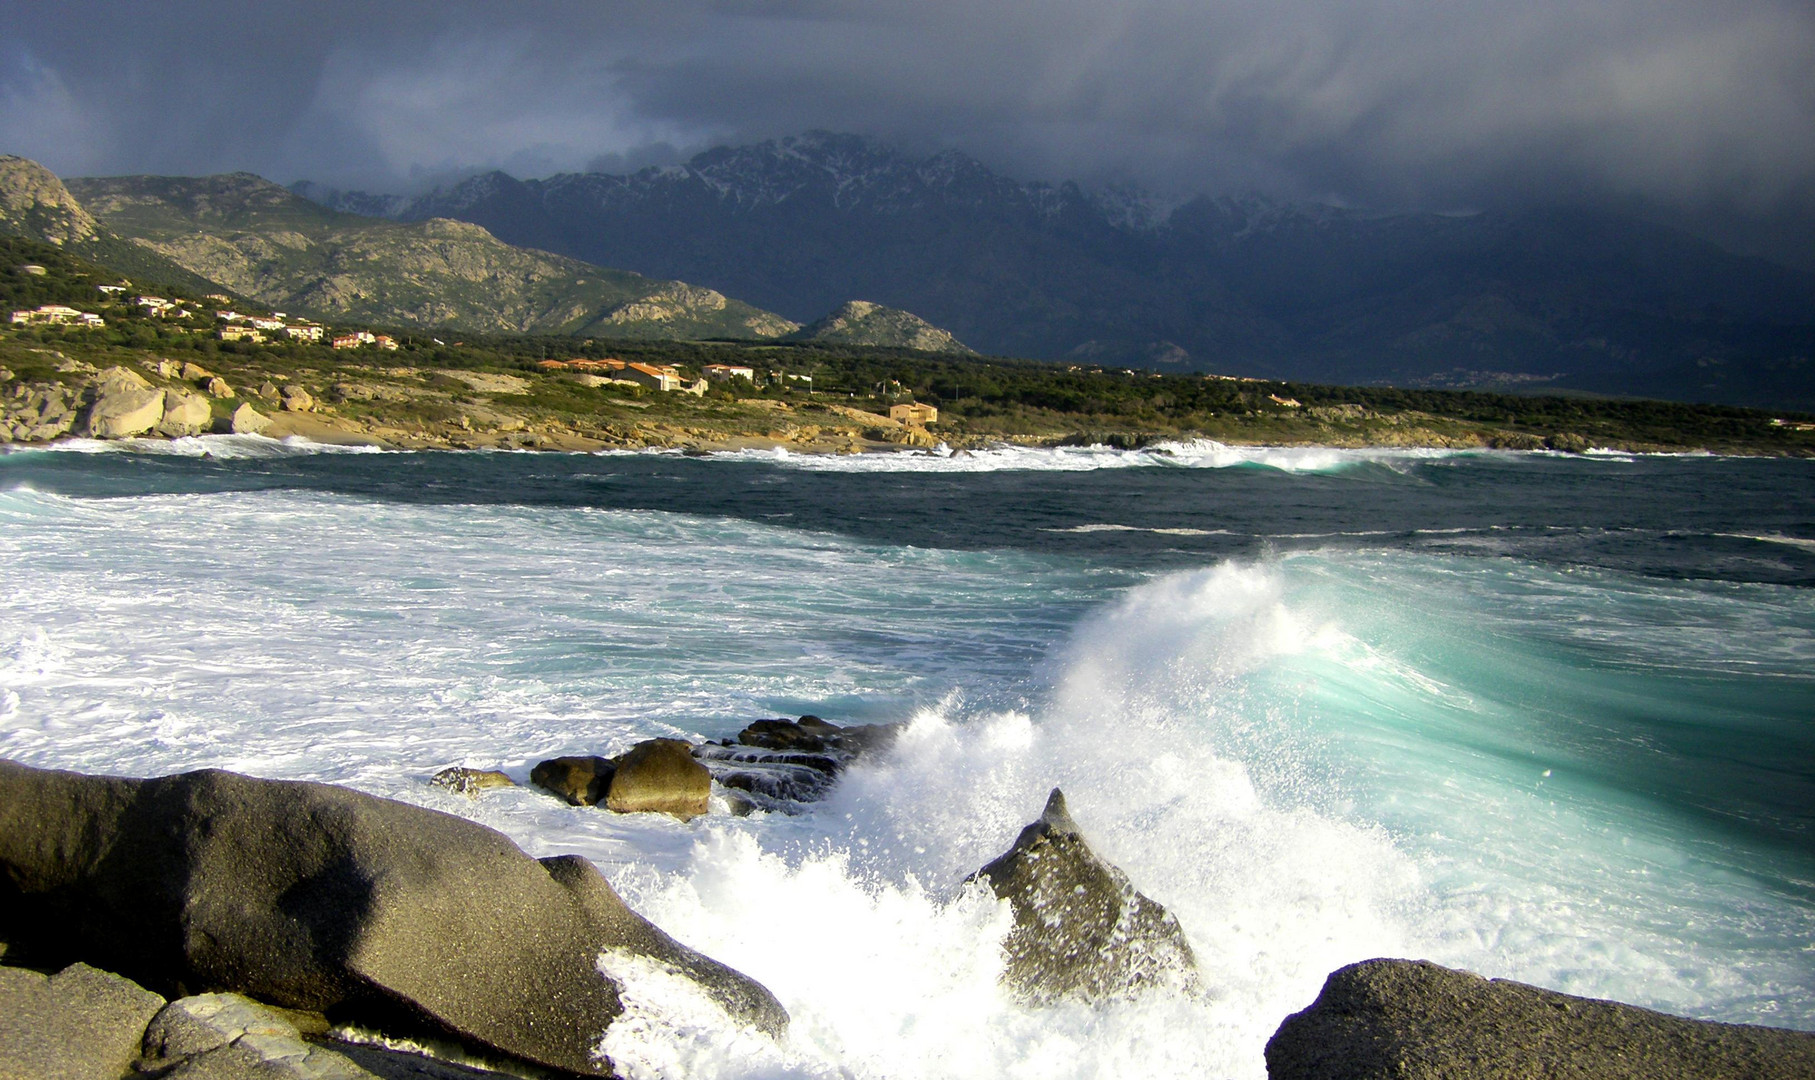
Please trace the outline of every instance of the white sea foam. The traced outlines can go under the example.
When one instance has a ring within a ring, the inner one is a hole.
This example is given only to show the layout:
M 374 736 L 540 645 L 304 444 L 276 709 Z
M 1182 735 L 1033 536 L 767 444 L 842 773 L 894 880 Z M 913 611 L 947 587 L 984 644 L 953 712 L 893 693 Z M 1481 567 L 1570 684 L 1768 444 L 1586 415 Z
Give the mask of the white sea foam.
M 212 457 L 226 459 L 275 457 L 306 454 L 365 454 L 394 452 L 373 444 L 342 444 L 318 442 L 302 436 L 287 436 L 280 439 L 254 434 L 224 434 L 180 437 L 172 439 L 143 437 L 112 440 L 73 438 L 43 445 L 7 447 L 15 453 L 43 452 L 92 454 L 107 453 L 131 453 L 185 457 Z
M 785 449 L 729 451 L 708 455 L 716 459 L 771 462 L 805 470 L 836 472 L 875 472 L 972 473 L 1026 471 L 1089 471 L 1105 469 L 1160 467 L 1218 469 L 1244 466 L 1269 468 L 1287 472 L 1333 472 L 1368 463 L 1399 469 L 1460 454 L 1499 453 L 1495 451 L 1416 448 L 1365 448 L 1234 446 L 1210 440 L 1156 443 L 1136 451 L 1103 446 L 1036 448 L 1010 446 L 954 451 L 943 445 L 933 450 L 908 450 L 846 455 L 800 454 Z

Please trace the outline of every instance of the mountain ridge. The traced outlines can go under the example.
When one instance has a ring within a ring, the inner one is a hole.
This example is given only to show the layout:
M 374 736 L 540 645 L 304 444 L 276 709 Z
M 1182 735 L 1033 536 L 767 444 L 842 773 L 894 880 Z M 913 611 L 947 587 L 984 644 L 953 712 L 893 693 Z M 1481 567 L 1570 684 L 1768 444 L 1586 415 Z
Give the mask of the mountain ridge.
M 554 332 L 640 338 L 777 338 L 797 330 L 798 324 L 708 289 L 590 265 L 566 257 L 507 245 L 476 224 L 445 219 L 406 223 L 360 216 L 321 206 L 250 172 L 200 177 L 137 176 L 62 180 L 33 161 L 0 156 L 0 231 L 52 242 L 119 272 L 196 293 L 224 292 L 321 318 L 485 332 Z
M 1089 191 L 1076 183 L 1015 182 L 954 151 L 916 159 L 862 137 L 817 133 L 703 152 L 686 163 L 624 174 L 570 173 L 529 181 L 490 172 L 410 199 L 349 195 L 305 183 L 298 189 L 330 204 L 362 200 L 406 221 L 435 215 L 472 221 L 511 241 L 716 288 L 803 322 L 855 296 L 916 313 L 987 353 L 1270 376 L 1416 385 L 1539 385 L 1722 401 L 1811 391 L 1815 350 L 1815 276 L 1729 253 L 1684 233 L 1600 212 L 1564 209 L 1479 214 L 1388 213 L 1224 195 L 1168 202 L 1132 189 Z

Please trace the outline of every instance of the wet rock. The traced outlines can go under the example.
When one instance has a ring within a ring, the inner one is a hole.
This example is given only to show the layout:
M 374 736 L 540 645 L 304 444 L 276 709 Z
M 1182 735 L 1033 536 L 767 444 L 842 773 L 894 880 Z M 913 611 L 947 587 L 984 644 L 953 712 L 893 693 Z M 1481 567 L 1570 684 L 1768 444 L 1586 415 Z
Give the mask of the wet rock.
M 530 779 L 533 784 L 555 794 L 574 806 L 592 806 L 603 802 L 609 790 L 616 767 L 612 759 L 594 756 L 567 756 L 540 762 L 532 770 Z
M 1495 980 L 1422 961 L 1376 959 L 1345 967 L 1330 975 L 1314 1004 L 1285 1020 L 1265 1048 L 1269 1080 L 1526 1080 L 1533 1077 L 1567 1077 L 1573 1080 L 1793 1080 L 1815 1076 L 1815 1033 L 1690 1020 L 1614 1002 L 1576 997 L 1506 980 Z
M 270 419 L 257 411 L 248 403 L 243 403 L 233 411 L 225 426 L 228 432 L 234 434 L 259 434 L 270 425 Z
M 18 967 L 0 967 L 0 1078 L 7 1080 L 47 1080 L 51 1078 L 114 1080 L 126 1074 L 139 1049 L 147 1024 L 164 1004 L 164 999 L 129 980 L 78 962 L 50 976 Z
M 146 780 L 85 776 L 0 762 L 0 934 L 26 963 L 93 962 L 161 991 L 207 986 L 386 1030 L 418 1029 L 539 1066 L 587 1075 L 609 1075 L 612 1065 L 592 1054 L 606 1028 L 621 1013 L 620 984 L 597 966 L 603 951 L 650 958 L 693 977 L 740 1021 L 777 1033 L 787 1016 L 765 989 L 741 974 L 681 946 L 625 906 L 591 864 L 578 857 L 533 861 L 500 833 L 460 818 L 327 785 L 254 779 L 214 770 Z
M 1561 452 L 1580 454 L 1587 452 L 1592 446 L 1584 436 L 1574 433 L 1562 432 L 1552 434 L 1545 440 L 1545 444 L 1549 449 Z
M 476 799 L 483 791 L 516 786 L 514 781 L 505 773 L 462 767 L 450 767 L 437 773 L 431 778 L 430 783 Z
M 1176 919 L 1163 907 L 1135 890 L 1123 872 L 1092 853 L 1068 812 L 1062 793 L 1055 787 L 1040 819 L 1024 828 L 1010 849 L 976 873 L 999 897 L 1010 902 L 1016 923 L 1004 942 L 1007 964 L 1003 981 L 1022 998 L 1036 1004 L 1072 999 L 1094 1002 L 1119 997 L 1162 983 L 1195 986 L 1195 958 Z
M 165 413 L 165 391 L 151 388 L 147 381 L 136 373 L 122 367 L 110 367 L 99 375 L 93 387 L 94 399 L 80 428 L 83 434 L 102 439 L 124 438 L 148 432 L 162 421 Z
M 211 428 L 213 420 L 212 410 L 209 401 L 200 395 L 179 390 L 165 391 L 163 417 L 154 430 L 157 434 L 169 437 L 191 436 L 203 433 Z
M 616 760 L 606 800 L 607 808 L 618 813 L 660 812 L 686 820 L 707 813 L 712 776 L 706 767 L 694 759 L 692 744 L 676 739 L 654 739 L 638 743 Z
M 845 767 L 863 753 L 884 747 L 897 735 L 896 725 L 861 725 L 842 727 L 808 714 L 798 720 L 776 719 L 759 720 L 747 726 L 734 740 L 699 748 L 695 754 L 723 787 L 746 793 L 751 804 L 769 811 L 798 812 L 804 805 L 825 797 Z

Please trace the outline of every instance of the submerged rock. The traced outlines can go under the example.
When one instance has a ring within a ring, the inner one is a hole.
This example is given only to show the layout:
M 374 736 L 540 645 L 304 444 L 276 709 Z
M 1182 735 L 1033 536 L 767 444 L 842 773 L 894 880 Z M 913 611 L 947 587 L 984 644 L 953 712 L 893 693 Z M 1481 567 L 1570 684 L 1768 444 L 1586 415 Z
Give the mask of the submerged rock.
M 782 719 L 759 720 L 747 726 L 735 739 L 699 748 L 695 753 L 720 785 L 738 791 L 750 805 L 773 811 L 798 812 L 802 805 L 825 798 L 841 772 L 861 754 L 887 746 L 899 729 L 894 725 L 859 725 L 840 727 L 808 714 L 797 721 Z
M 1506 980 L 1493 980 L 1423 961 L 1380 959 L 1350 965 L 1330 975 L 1314 1004 L 1286 1019 L 1265 1049 L 1269 1080 L 1524 1080 L 1535 1077 L 1567 1077 L 1573 1080 L 1804 1080 L 1815 1075 L 1815 1033 L 1691 1020 L 1614 1002 L 1577 997 Z
M 501 772 L 460 767 L 450 767 L 437 773 L 431 778 L 430 783 L 476 799 L 482 791 L 516 786 L 514 781 L 507 775 Z
M 1040 819 L 1024 828 L 1009 850 L 977 872 L 998 897 L 1010 902 L 1016 923 L 1004 942 L 1007 964 L 1003 979 L 1021 998 L 1037 1004 L 1067 999 L 1098 1001 L 1123 996 L 1166 981 L 1195 986 L 1195 958 L 1177 920 L 1160 905 L 1135 890 L 1123 872 L 1094 855 L 1069 814 L 1061 791 L 1054 788 Z
M 608 809 L 619 813 L 652 812 L 664 813 L 686 820 L 707 813 L 712 778 L 706 767 L 694 760 L 690 743 L 673 739 L 654 739 L 639 743 L 617 759 L 606 799 Z
M 537 1065 L 587 1075 L 609 1075 L 611 1063 L 593 1054 L 604 1031 L 621 1012 L 620 984 L 599 969 L 601 953 L 611 948 L 655 960 L 691 977 L 739 1020 L 774 1034 L 786 1026 L 786 1012 L 760 984 L 679 944 L 625 906 L 593 865 L 578 857 L 532 860 L 500 833 L 460 818 L 323 784 L 260 780 L 214 770 L 146 780 L 86 776 L 0 762 L 0 933 L 27 963 L 93 962 L 167 994 L 200 987 L 238 992 L 284 1007 L 313 1011 L 387 1030 L 417 1028 Z
M 0 967 L 0 1076 L 10 1080 L 39 1080 L 94 1077 L 109 1080 L 123 1076 L 138 1055 L 146 1025 L 164 1004 L 164 999 L 127 979 L 78 962 L 50 976 L 18 967 Z

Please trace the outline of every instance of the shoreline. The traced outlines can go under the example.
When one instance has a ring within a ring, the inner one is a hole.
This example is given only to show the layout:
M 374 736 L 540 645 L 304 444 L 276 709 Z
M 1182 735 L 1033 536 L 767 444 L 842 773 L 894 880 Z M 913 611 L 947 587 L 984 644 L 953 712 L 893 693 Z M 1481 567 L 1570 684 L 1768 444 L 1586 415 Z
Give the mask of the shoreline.
M 1156 418 L 1056 412 L 1013 419 L 949 409 L 941 420 L 924 424 L 889 418 L 884 404 L 823 394 L 757 395 L 611 392 L 561 375 L 432 367 L 347 365 L 329 369 L 220 364 L 215 370 L 190 362 L 114 355 L 105 369 L 54 350 L 34 350 L 30 365 L 9 357 L 18 370 L 0 367 L 0 445 L 42 446 L 70 438 L 177 438 L 206 434 L 260 434 L 326 444 L 402 450 L 492 450 L 578 452 L 655 449 L 705 453 L 782 450 L 807 455 L 848 455 L 910 450 L 1054 449 L 1099 446 L 1126 451 L 1199 440 L 1229 447 L 1280 450 L 1506 450 L 1815 458 L 1815 423 L 1709 413 L 1702 428 L 1587 420 L 1568 431 L 1406 409 L 1352 405 L 1279 408 L 1264 415 L 1219 416 L 1213 413 L 1193 424 L 1154 422 Z

